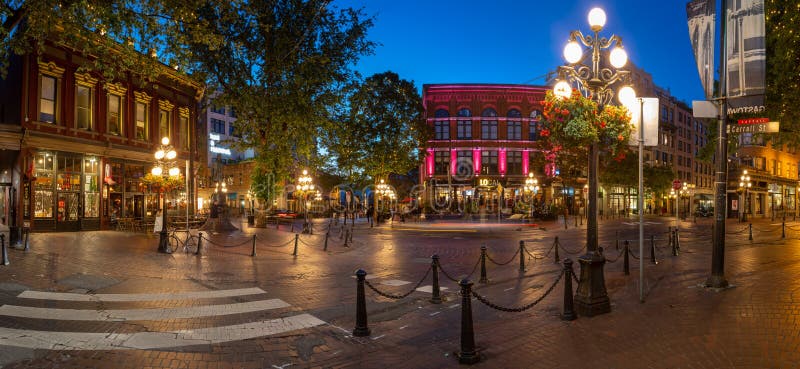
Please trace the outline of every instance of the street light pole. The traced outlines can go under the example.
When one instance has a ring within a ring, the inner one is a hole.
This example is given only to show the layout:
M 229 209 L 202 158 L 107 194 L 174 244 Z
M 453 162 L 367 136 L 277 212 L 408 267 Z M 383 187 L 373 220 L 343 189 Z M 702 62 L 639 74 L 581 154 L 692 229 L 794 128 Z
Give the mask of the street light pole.
M 163 137 L 159 148 L 154 154 L 155 160 L 155 164 L 151 171 L 152 175 L 158 177 L 162 178 L 161 192 L 163 197 L 162 202 L 162 210 L 161 229 L 159 233 L 159 241 L 158 252 L 165 253 L 171 252 L 168 244 L 167 219 L 167 188 L 166 183 L 169 177 L 174 176 L 179 176 L 180 172 L 179 168 L 175 167 L 174 163 L 177 153 L 169 143 L 170 141 L 168 137 Z
M 598 36 L 606 21 L 606 14 L 601 8 L 594 8 L 589 13 L 588 20 L 594 36 L 585 36 L 577 30 L 570 32 L 569 41 L 564 50 L 564 56 L 570 66 L 560 66 L 558 70 L 561 80 L 555 85 L 554 92 L 559 96 L 569 96 L 572 88 L 566 80 L 574 81 L 589 91 L 598 104 L 598 110 L 602 110 L 605 105 L 611 102 L 613 95 L 612 85 L 618 82 L 625 82 L 629 76 L 629 71 L 620 70 L 627 62 L 627 55 L 622 46 L 622 39 L 615 35 L 608 38 Z M 581 265 L 581 277 L 575 300 L 576 309 L 579 315 L 592 316 L 610 312 L 610 301 L 606 290 L 603 270 L 605 262 L 604 256 L 597 252 L 598 244 L 597 202 L 598 188 L 599 144 L 595 141 L 589 145 L 588 166 L 588 203 L 586 247 L 588 253 L 578 258 Z M 635 92 L 628 85 L 619 90 L 620 100 L 630 100 L 635 97 Z M 613 47 L 607 57 L 613 69 L 601 64 L 601 51 Z M 582 63 L 585 57 L 582 45 L 591 49 L 591 67 Z
M 740 180 L 739 187 L 743 190 L 744 196 L 742 200 L 742 204 L 740 206 L 742 215 L 741 220 L 742 222 L 746 222 L 747 210 L 748 191 L 752 184 L 750 177 L 747 170 L 743 170 L 741 177 L 740 175 Z

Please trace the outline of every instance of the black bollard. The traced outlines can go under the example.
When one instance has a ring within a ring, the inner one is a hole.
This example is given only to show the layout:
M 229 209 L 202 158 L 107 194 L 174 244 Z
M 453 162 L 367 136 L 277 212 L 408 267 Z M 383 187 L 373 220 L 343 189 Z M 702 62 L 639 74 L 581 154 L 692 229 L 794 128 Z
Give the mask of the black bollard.
M 349 230 L 345 230 L 344 241 L 344 247 L 349 247 L 348 242 L 349 234 L 348 236 Z
M 481 245 L 481 257 L 480 261 L 481 265 L 481 274 L 480 278 L 479 283 L 487 283 L 488 281 L 486 274 L 486 251 L 487 249 L 485 245 Z
M 563 312 L 560 319 L 570 321 L 575 320 L 577 316 L 574 310 L 573 298 L 572 283 L 572 265 L 573 263 L 571 259 L 568 258 L 564 260 L 564 277 L 565 281 L 564 294 L 564 301 Z
M 624 261 L 623 266 L 624 274 L 626 275 L 630 275 L 629 253 L 629 241 L 625 239 L 624 246 Z
M 0 234 L 0 242 L 2 250 L 2 265 L 9 265 L 10 261 L 8 255 L 7 247 L 5 241 L 5 234 Z
M 290 230 L 293 234 L 294 232 L 294 222 L 292 222 L 291 225 L 291 230 Z
M 251 256 L 254 257 L 257 255 L 256 252 L 256 235 L 253 235 L 252 245 L 252 249 Z M 295 245 L 295 252 L 296 250 L 296 243 Z
M 675 230 L 675 246 L 676 250 L 680 251 L 680 241 L 679 230 L 677 227 Z
M 655 252 L 655 246 L 654 239 L 654 235 L 651 235 L 651 251 L 650 249 L 651 255 L 651 262 L 652 264 L 656 264 L 658 263 L 656 259 Z
M 199 255 L 198 256 L 202 255 L 202 248 L 203 234 L 202 232 L 198 232 L 198 236 L 197 249 L 195 255 Z
M 668 235 L 669 245 L 667 246 L 673 247 L 674 243 L 673 238 L 673 231 L 671 226 L 668 226 Z
M 25 242 L 24 251 L 26 251 L 26 252 L 30 250 L 29 243 L 30 228 L 28 227 L 23 227 L 24 232 L 25 236 Z
M 369 336 L 371 332 L 367 325 L 367 317 L 365 295 L 364 285 L 365 283 L 365 278 L 367 274 L 364 270 L 360 269 L 356 271 L 357 281 L 357 296 L 356 319 L 356 325 L 353 331 L 353 336 L 360 337 Z
M 466 279 L 460 281 L 462 299 L 461 330 L 461 351 L 457 354 L 460 364 L 473 364 L 480 361 L 480 357 L 475 348 L 473 324 L 472 322 L 471 301 L 471 288 L 473 283 Z
M 295 234 L 294 247 L 293 254 L 291 255 L 296 256 L 297 256 L 298 250 L 298 248 L 299 234 Z
M 325 236 L 324 245 L 323 251 L 327 251 L 328 245 L 329 232 L 326 232 Z
M 677 256 L 679 255 L 678 240 L 678 232 L 676 228 L 675 232 L 675 236 L 674 237 L 676 241 L 673 243 L 672 250 L 672 254 L 673 256 Z
M 524 260 L 525 248 L 524 241 L 521 240 L 519 243 L 519 248 L 520 262 L 519 271 L 523 273 L 525 272 L 525 264 Z
M 786 235 L 785 237 L 785 222 L 782 222 L 782 233 L 781 238 L 784 239 L 785 239 Z
M 432 269 L 432 296 L 430 302 L 434 304 L 441 304 L 442 300 L 440 294 L 440 290 L 438 274 L 439 258 L 435 253 L 432 257 L 431 267 Z
M 618 231 L 615 231 L 615 250 L 619 251 L 619 240 Z
M 748 226 L 749 230 L 749 240 L 751 241 L 753 240 L 752 229 L 752 224 L 751 222 Z
M 555 258 L 555 263 L 559 263 L 560 262 L 559 253 L 559 246 L 560 248 L 559 238 L 557 235 L 555 238 L 553 248 L 554 246 L 555 255 L 554 260 Z

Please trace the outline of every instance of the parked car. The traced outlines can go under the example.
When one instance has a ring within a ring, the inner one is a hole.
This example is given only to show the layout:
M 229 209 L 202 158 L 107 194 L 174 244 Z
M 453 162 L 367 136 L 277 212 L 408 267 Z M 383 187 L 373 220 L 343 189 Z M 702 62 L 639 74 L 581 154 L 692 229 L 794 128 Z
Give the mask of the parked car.
M 713 215 L 714 211 L 713 212 L 713 207 L 697 207 L 695 211 L 695 216 L 700 217 L 709 217 Z

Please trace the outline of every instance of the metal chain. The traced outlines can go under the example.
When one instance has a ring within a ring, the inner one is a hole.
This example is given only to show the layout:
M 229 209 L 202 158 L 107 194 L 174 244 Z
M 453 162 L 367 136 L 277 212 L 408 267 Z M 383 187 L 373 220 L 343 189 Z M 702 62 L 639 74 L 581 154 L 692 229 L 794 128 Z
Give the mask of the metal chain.
M 385 297 L 392 299 L 400 299 L 404 298 L 408 296 L 416 290 L 427 278 L 430 272 L 431 268 L 430 266 L 426 271 L 425 275 L 422 278 L 411 290 L 404 294 L 400 295 L 395 295 L 384 292 L 379 290 L 370 283 L 369 281 L 365 280 L 365 284 L 371 289 L 378 294 Z
M 533 254 L 526 249 L 525 248 L 526 255 L 527 253 L 529 257 L 529 261 L 531 259 L 537 260 L 539 259 L 543 259 L 547 256 L 546 255 L 542 257 L 538 257 L 534 254 Z
M 726 234 L 739 234 L 743 233 L 748 230 L 749 226 L 745 226 L 742 230 L 738 231 L 726 232 Z M 758 230 L 756 227 L 753 227 L 753 229 Z
M 547 258 L 550 254 L 555 248 L 556 247 L 556 243 L 554 242 L 551 247 L 544 256 L 544 258 Z
M 492 259 L 488 252 L 486 254 L 488 260 L 493 263 L 499 266 L 503 266 L 508 264 L 512 262 L 516 257 L 519 253 L 519 249 L 517 249 L 517 250 L 515 253 L 507 262 L 503 263 L 499 263 Z
M 554 282 L 547 290 L 544 294 L 532 302 L 526 305 L 520 307 L 512 308 L 505 307 L 495 304 L 491 302 L 485 297 L 480 295 L 476 292 L 472 290 L 472 295 L 478 300 L 484 304 L 492 308 L 500 311 L 509 312 L 521 312 L 530 309 L 541 301 L 551 293 L 555 287 L 560 281 L 564 273 L 560 273 Z
M 210 239 L 200 236 L 203 239 L 215 246 L 227 248 L 232 247 L 238 247 L 246 244 L 252 242 L 252 239 L 248 239 L 239 244 L 229 245 L 218 243 Z
M 573 251 L 568 250 L 564 247 L 560 245 L 560 242 L 558 246 L 561 246 L 561 249 L 568 254 L 578 254 L 582 252 L 586 247 L 585 245 L 578 250 L 573 252 Z
M 459 283 L 459 280 L 454 278 L 441 267 L 441 264 L 439 264 L 439 268 L 445 276 L 446 277 L 450 280 L 454 282 Z M 472 275 L 476 271 L 481 259 L 479 257 L 472 271 L 469 275 L 464 278 L 469 279 Z
M 624 249 L 622 250 L 618 250 L 618 254 L 617 257 L 612 260 L 612 259 L 605 258 L 608 263 L 613 263 L 619 260 L 623 253 L 624 253 Z M 604 255 L 605 257 L 605 254 Z
M 629 247 L 628 249 L 629 251 L 629 255 L 634 258 L 634 259 L 639 260 L 639 257 L 638 257 L 634 254 L 633 249 Z
M 458 283 L 459 281 L 451 276 L 439 265 L 439 269 L 446 278 L 454 282 Z
M 579 285 L 580 283 L 580 281 L 577 276 L 575 272 L 574 271 L 574 266 L 575 265 L 571 266 L 570 274 L 571 274 L 574 281 Z

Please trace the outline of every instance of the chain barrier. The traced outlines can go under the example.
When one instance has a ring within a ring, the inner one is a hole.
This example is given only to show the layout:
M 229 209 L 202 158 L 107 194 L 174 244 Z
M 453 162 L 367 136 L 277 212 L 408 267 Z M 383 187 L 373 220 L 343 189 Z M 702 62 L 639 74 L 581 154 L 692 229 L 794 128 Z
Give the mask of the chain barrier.
M 503 263 L 500 263 L 496 262 L 487 252 L 486 256 L 488 260 L 496 265 L 501 266 L 507 265 L 508 264 L 515 260 L 516 257 L 519 253 L 519 249 L 517 249 L 517 250 L 514 254 L 507 262 Z
M 243 246 L 243 245 L 254 242 L 252 238 L 249 238 L 241 243 L 237 244 L 227 245 L 219 243 L 216 242 L 212 240 L 201 235 L 202 236 L 199 237 L 215 246 L 226 248 Z M 288 245 L 289 243 L 284 244 L 284 245 L 278 247 L 282 247 Z
M 586 249 L 586 245 L 582 246 L 579 250 L 573 252 L 560 245 L 560 243 L 557 245 L 560 246 L 562 250 L 566 252 L 567 254 L 571 254 L 573 255 L 578 254 L 585 250 Z
M 381 291 L 372 285 L 369 281 L 365 280 L 365 284 L 372 290 L 381 296 L 392 299 L 400 299 L 404 298 L 408 296 L 416 290 L 427 278 L 432 268 L 429 266 L 425 274 L 419 282 L 415 286 L 411 288 L 411 290 L 404 294 L 399 295 L 395 295 L 391 294 Z
M 439 264 L 439 269 L 445 276 L 445 277 L 454 282 L 459 283 L 460 280 L 454 278 L 442 268 L 441 264 Z M 478 265 L 480 264 L 481 258 L 479 257 L 475 265 L 469 275 L 468 275 L 463 279 L 470 279 L 470 277 L 474 274 L 477 269 Z
M 612 259 L 610 259 L 606 258 L 606 262 L 610 263 L 614 263 L 620 259 L 620 257 L 624 254 L 624 250 L 617 250 L 618 254 L 616 258 Z M 605 257 L 605 254 L 604 255 Z
M 781 228 L 782 227 L 778 226 L 774 229 L 761 229 L 757 227 L 753 226 L 752 228 L 757 231 L 760 232 L 775 232 L 781 229 Z M 727 235 L 727 232 L 726 233 Z
M 554 242 L 551 247 L 543 257 L 543 258 L 547 258 L 550 254 L 555 248 L 556 247 L 556 243 Z
M 526 249 L 524 250 L 529 257 L 528 260 L 532 260 L 531 259 L 535 260 L 539 260 L 543 259 L 547 257 L 547 255 L 541 257 L 537 257 L 537 256 Z
M 305 242 L 302 238 L 298 238 L 299 243 L 300 243 L 306 246 L 314 248 L 314 247 L 318 247 L 316 245 L 312 245 Z
M 574 271 L 574 266 L 572 265 L 570 265 L 570 273 L 575 283 L 576 281 L 576 285 L 577 287 L 580 283 L 580 281 L 579 279 Z
M 472 291 L 472 296 L 484 304 L 489 307 L 500 311 L 509 312 L 522 312 L 531 308 L 536 305 L 545 298 L 553 291 L 555 287 L 560 281 L 564 274 L 559 270 L 559 274 L 554 282 L 547 290 L 544 294 L 532 302 L 526 305 L 520 307 L 512 308 L 505 307 L 495 304 L 491 302 L 485 297 L 481 295 L 474 291 Z
M 634 259 L 639 260 L 639 257 L 633 252 L 633 248 L 629 248 L 628 251 L 629 249 L 629 255 L 634 258 Z
M 744 226 L 744 228 L 738 231 L 733 231 L 729 232 L 727 231 L 724 233 L 729 234 L 740 234 L 745 232 L 748 231 L 748 230 L 750 226 L 748 225 L 749 226 Z M 756 227 L 753 227 L 753 229 L 756 229 Z

